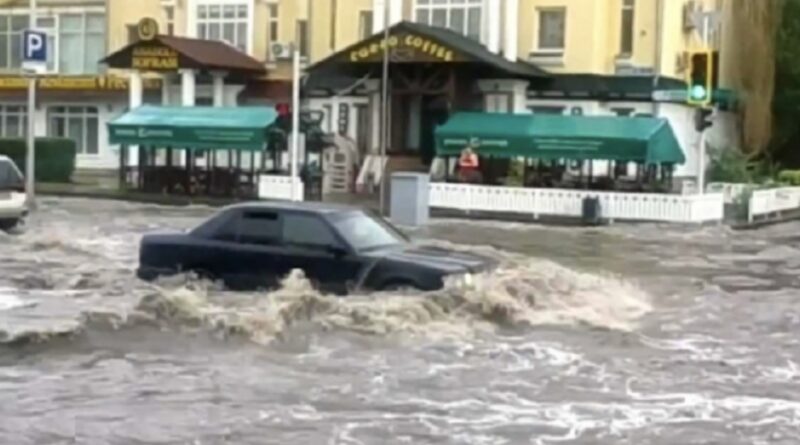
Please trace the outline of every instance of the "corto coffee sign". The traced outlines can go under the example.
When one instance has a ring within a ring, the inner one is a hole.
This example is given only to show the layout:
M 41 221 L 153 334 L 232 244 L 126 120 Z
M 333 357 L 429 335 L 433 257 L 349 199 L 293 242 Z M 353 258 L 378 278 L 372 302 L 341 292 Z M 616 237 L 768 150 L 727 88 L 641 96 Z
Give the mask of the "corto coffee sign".
M 428 61 L 449 62 L 458 61 L 458 54 L 451 48 L 441 43 L 425 37 L 409 33 L 389 36 L 388 39 L 372 42 L 367 42 L 349 52 L 349 62 L 373 62 L 381 59 L 388 46 L 392 60 L 402 59 L 412 61 Z

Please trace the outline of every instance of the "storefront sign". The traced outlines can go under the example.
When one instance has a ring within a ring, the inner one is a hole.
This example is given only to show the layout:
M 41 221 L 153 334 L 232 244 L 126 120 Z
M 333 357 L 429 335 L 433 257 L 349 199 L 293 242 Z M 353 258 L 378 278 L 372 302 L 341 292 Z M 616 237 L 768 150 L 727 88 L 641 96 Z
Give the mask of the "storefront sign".
M 42 90 L 87 91 L 126 91 L 129 87 L 129 83 L 127 78 L 114 76 L 43 76 L 38 79 L 37 84 L 38 88 Z M 0 77 L 0 90 L 23 90 L 27 89 L 27 79 L 23 77 Z M 160 79 L 146 79 L 142 82 L 145 89 L 158 89 L 162 86 Z
M 443 44 L 422 36 L 411 34 L 392 35 L 387 39 L 379 41 L 365 43 L 361 46 L 350 51 L 348 59 L 352 62 L 373 62 L 382 59 L 384 50 L 389 47 L 393 62 L 398 59 L 413 61 L 429 61 L 450 62 L 457 61 L 457 56 L 454 50 Z
M 179 67 L 179 58 L 177 52 L 169 48 L 162 46 L 143 46 L 133 48 L 132 57 L 132 68 L 140 70 L 151 70 L 155 71 L 162 70 L 177 70 Z
M 344 135 L 348 134 L 349 122 L 349 105 L 344 103 L 339 104 L 338 123 L 338 133 Z

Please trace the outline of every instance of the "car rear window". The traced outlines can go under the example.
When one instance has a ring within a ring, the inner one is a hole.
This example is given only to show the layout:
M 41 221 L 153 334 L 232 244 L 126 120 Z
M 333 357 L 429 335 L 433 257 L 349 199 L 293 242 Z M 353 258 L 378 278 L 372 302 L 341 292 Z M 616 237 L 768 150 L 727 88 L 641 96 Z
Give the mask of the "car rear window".
M 284 214 L 283 235 L 283 241 L 288 244 L 301 245 L 316 247 L 324 247 L 337 246 L 340 244 L 327 224 L 317 216 L 300 214 Z

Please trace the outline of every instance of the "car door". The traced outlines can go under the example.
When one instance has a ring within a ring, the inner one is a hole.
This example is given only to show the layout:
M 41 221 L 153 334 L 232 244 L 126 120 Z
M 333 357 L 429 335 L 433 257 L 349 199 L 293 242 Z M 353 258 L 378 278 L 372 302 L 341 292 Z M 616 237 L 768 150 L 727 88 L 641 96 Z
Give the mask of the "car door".
M 280 220 L 279 215 L 276 211 L 267 209 L 243 209 L 236 221 L 234 242 L 227 242 L 224 247 L 225 252 L 222 256 L 221 271 L 227 286 L 235 289 L 274 288 L 278 285 L 280 280 L 289 270 L 281 260 L 282 249 L 280 243 Z
M 350 249 L 323 218 L 316 214 L 303 212 L 285 212 L 282 217 L 282 236 L 285 257 L 292 268 L 302 269 L 313 285 L 323 291 L 339 294 L 347 293 L 349 287 L 356 279 L 361 266 L 361 261 Z

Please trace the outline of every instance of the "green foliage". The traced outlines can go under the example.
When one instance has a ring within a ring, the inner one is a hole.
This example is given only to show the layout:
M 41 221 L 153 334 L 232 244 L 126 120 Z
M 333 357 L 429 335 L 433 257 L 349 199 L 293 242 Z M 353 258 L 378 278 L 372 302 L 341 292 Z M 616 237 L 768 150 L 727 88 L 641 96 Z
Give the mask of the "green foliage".
M 778 175 L 778 181 L 782 184 L 796 186 L 800 186 L 800 170 L 782 170 Z
M 523 186 L 523 181 L 525 165 L 525 161 L 520 159 L 512 159 L 509 164 L 509 168 L 507 176 L 506 185 L 511 186 Z
M 711 161 L 708 171 L 708 178 L 709 182 L 748 183 L 754 182 L 754 178 L 751 169 L 751 164 L 747 156 L 739 150 L 733 149 L 725 149 L 709 148 L 709 153 Z
M 76 146 L 74 140 L 61 138 L 37 138 L 35 144 L 36 154 L 35 177 L 37 181 L 45 182 L 68 183 L 75 169 L 76 153 Z M 0 138 L 0 154 L 6 155 L 14 161 L 23 172 L 25 171 L 27 146 L 25 139 L 11 138 Z

